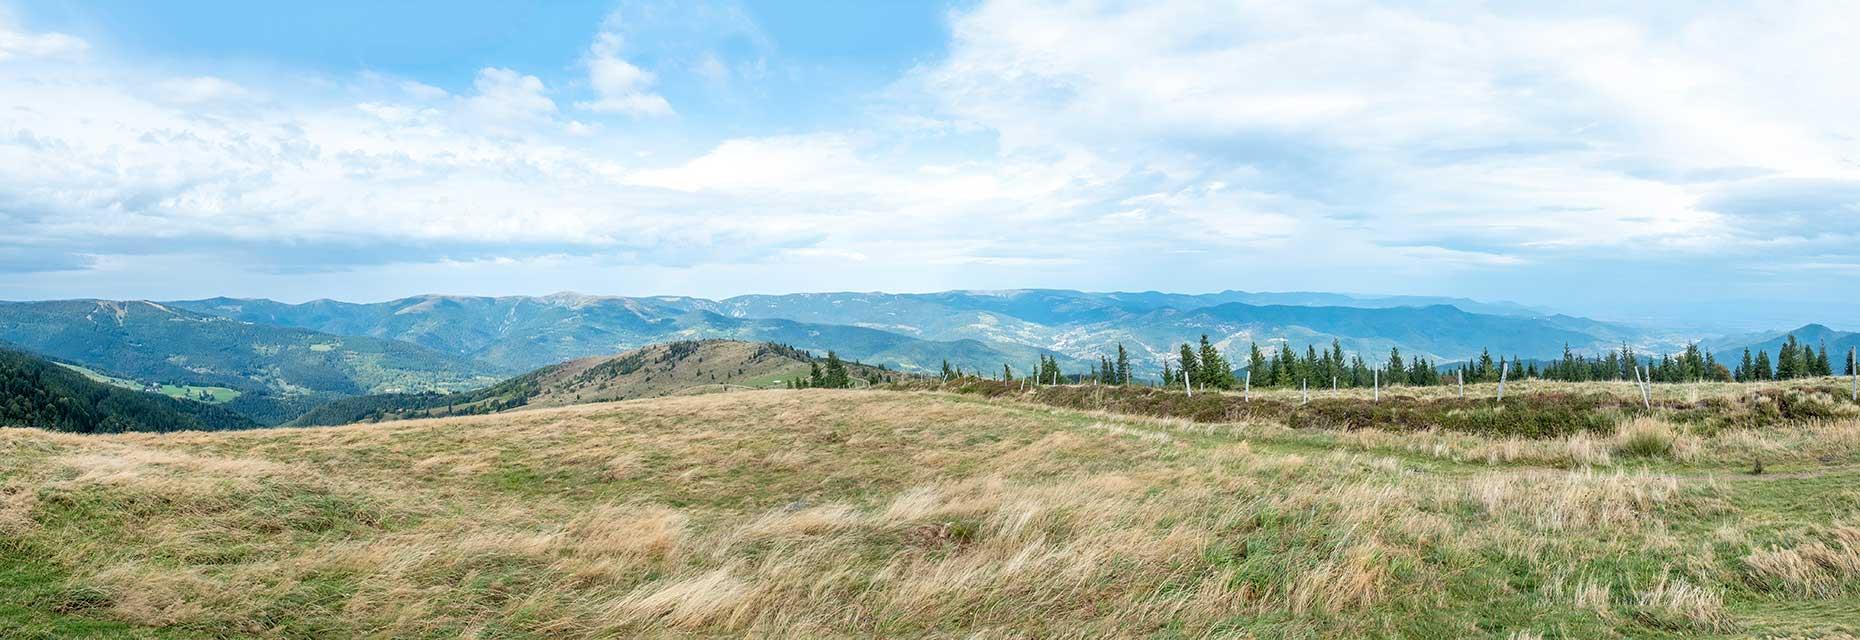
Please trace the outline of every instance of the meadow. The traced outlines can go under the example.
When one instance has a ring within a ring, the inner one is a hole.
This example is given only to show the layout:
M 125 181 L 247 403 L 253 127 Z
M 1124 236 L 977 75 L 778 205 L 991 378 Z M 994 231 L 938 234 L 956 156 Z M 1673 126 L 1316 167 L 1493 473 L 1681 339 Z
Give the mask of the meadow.
M 7 637 L 964 637 L 1320 638 L 1325 637 L 1852 637 L 1860 628 L 1860 411 L 1832 378 L 1774 385 L 1659 385 L 1650 411 L 1629 384 L 1540 382 L 1511 386 L 1502 405 L 1488 384 L 1459 401 L 1453 388 L 1300 394 L 1298 390 L 1196 395 L 1081 385 L 1028 389 L 977 380 L 885 390 L 776 390 L 679 397 L 353 426 L 231 432 L 87 436 L 0 429 L 0 632 Z M 1544 424 L 1532 411 L 1578 420 L 1581 427 L 1518 435 L 1491 426 Z M 1389 429 L 1355 421 L 1395 419 Z

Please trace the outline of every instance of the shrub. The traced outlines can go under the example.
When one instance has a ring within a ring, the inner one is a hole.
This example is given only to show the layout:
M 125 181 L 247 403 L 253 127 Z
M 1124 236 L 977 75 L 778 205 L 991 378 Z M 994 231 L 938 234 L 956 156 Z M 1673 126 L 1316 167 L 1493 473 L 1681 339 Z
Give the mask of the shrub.
M 1667 423 L 1651 419 L 1639 419 L 1625 425 L 1617 434 L 1615 440 L 1615 453 L 1620 456 L 1649 458 L 1662 457 L 1672 457 L 1676 435 Z

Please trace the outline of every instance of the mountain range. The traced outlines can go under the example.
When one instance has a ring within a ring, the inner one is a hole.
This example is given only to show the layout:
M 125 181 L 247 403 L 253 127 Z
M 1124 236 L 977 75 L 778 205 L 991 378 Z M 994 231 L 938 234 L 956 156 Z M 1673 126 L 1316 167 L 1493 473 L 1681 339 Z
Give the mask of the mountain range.
M 1381 361 L 1392 347 L 1446 366 L 1482 353 L 1539 358 L 1559 357 L 1565 346 L 1591 354 L 1627 344 L 1644 353 L 1675 352 L 1702 336 L 1552 313 L 1520 305 L 1448 298 L 1228 291 L 1205 294 L 1028 289 L 907 294 L 847 292 L 741 296 L 716 300 L 678 296 L 628 297 L 572 294 L 494 297 L 426 295 L 368 304 L 323 300 L 294 304 L 262 299 L 217 298 L 170 302 L 87 300 L 0 303 L 0 340 L 137 385 L 188 385 L 223 387 L 240 392 L 224 405 L 262 424 L 282 424 L 332 400 L 369 396 L 438 394 L 484 388 L 520 372 L 677 341 L 720 339 L 783 344 L 818 355 L 832 349 L 844 358 L 904 372 L 936 372 L 943 363 L 992 375 L 1005 364 L 1020 372 L 1051 356 L 1067 371 L 1083 371 L 1121 345 L 1129 351 L 1137 378 L 1152 378 L 1172 358 L 1176 345 L 1206 336 L 1241 363 L 1249 343 L 1269 349 L 1340 343 L 1345 351 Z M 1780 339 L 1783 332 L 1705 339 L 1705 347 L 1721 354 Z M 1853 336 L 1813 325 L 1798 331 L 1802 341 L 1842 350 Z

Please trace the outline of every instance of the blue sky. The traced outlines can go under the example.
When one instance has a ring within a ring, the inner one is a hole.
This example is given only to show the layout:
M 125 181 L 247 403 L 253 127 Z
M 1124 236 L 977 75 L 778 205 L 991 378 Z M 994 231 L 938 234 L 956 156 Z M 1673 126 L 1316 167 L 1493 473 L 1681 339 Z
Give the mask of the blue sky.
M 1853 3 L 1571 4 L 1318 2 L 929 2 L 175 3 L 0 0 L 0 247 L 0 299 L 246 296 L 372 300 L 429 292 L 731 295 L 798 291 L 1053 287 L 1099 290 L 1318 290 L 1506 299 L 1605 318 L 1730 328 L 1779 327 L 1860 317 L 1860 54 L 1841 26 L 1860 23 Z

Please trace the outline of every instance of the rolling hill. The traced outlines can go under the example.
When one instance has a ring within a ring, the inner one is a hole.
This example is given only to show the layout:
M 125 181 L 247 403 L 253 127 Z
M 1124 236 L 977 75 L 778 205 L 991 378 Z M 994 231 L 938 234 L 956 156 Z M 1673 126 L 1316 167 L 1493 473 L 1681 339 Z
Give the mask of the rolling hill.
M 0 426 L 19 426 L 78 433 L 161 432 L 188 430 L 219 430 L 251 428 L 259 425 L 241 415 L 214 405 L 126 389 L 93 380 L 77 371 L 34 355 L 0 346 Z
M 657 344 L 616 355 L 578 359 L 545 367 L 479 390 L 445 394 L 384 394 L 334 400 L 299 417 L 292 426 L 331 425 L 363 421 L 488 413 L 520 407 L 543 407 L 644 398 L 785 387 L 787 381 L 807 376 L 813 364 L 824 362 L 802 350 L 774 343 L 710 339 Z M 849 362 L 845 363 L 857 387 L 875 381 L 896 381 L 902 374 L 876 367 Z
M 68 300 L 64 301 L 0 303 L 0 337 L 26 349 L 98 370 L 105 374 L 144 382 L 231 388 L 245 393 L 226 405 L 263 423 L 279 423 L 328 398 L 371 393 L 460 390 L 497 382 L 503 369 L 403 342 L 369 337 L 340 336 L 303 329 L 244 322 L 146 301 Z

